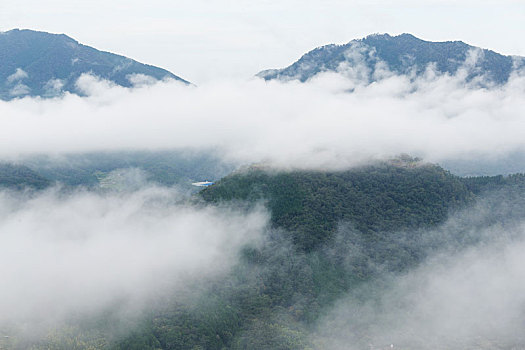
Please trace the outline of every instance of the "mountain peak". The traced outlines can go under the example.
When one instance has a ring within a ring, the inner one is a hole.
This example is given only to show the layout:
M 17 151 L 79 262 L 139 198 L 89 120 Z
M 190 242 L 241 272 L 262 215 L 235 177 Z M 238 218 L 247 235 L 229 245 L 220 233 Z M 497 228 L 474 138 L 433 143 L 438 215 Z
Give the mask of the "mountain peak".
M 172 79 L 188 84 L 185 80 L 164 69 L 141 63 L 126 57 L 103 51 L 84 45 L 65 34 L 56 34 L 19 28 L 0 33 L 0 99 L 8 100 L 14 98 L 28 95 L 33 96 L 52 97 L 67 91 L 71 93 L 82 93 L 76 89 L 76 81 L 83 73 L 89 73 L 110 81 L 120 86 L 133 87 L 133 76 L 142 75 L 150 77 L 156 80 Z
M 74 42 L 78 44 L 78 41 L 63 33 L 52 33 L 22 28 L 15 28 L 4 32 L 0 32 L 1 34 L 12 37 L 12 39 L 21 40 L 42 39 L 42 38 L 46 39 L 53 38 L 60 40 L 69 41 Z
M 386 33 L 382 34 L 376 33 L 367 36 L 361 39 L 354 39 L 344 45 L 326 45 L 315 49 L 303 55 L 299 60 L 288 67 L 281 69 L 274 69 L 260 72 L 256 75 L 266 80 L 278 79 L 283 80 L 299 80 L 303 82 L 323 72 L 341 72 L 341 67 L 351 68 L 354 73 L 359 70 L 358 75 L 362 82 L 369 83 L 377 80 L 375 72 L 378 63 L 382 63 L 381 67 L 386 67 L 395 74 L 422 75 L 430 65 L 440 74 L 448 74 L 453 75 L 466 66 L 467 61 L 472 56 L 470 51 L 475 50 L 479 52 L 474 69 L 467 73 L 466 81 L 478 77 L 490 84 L 498 84 L 505 83 L 509 78 L 517 59 L 499 54 L 493 51 L 478 48 L 459 41 L 432 42 L 423 40 L 409 33 L 405 33 L 395 36 Z M 518 68 L 525 67 L 523 62 Z

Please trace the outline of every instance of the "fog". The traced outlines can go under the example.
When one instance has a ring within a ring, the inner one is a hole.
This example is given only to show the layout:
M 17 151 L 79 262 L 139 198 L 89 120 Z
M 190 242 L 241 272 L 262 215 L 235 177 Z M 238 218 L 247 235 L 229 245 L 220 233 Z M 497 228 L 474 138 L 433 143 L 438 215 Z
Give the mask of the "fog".
M 487 86 L 478 80 L 464 82 L 473 63 L 468 61 L 456 76 L 437 74 L 430 65 L 423 76 L 398 76 L 383 68 L 380 81 L 371 82 L 344 65 L 338 73 L 321 73 L 306 83 L 266 81 L 256 78 L 246 81 L 219 81 L 191 87 L 171 81 L 155 83 L 135 76 L 136 88 L 126 89 L 86 74 L 76 83 L 85 96 L 67 94 L 52 99 L 26 98 L 0 102 L 0 160 L 17 161 L 33 155 L 64 155 L 104 151 L 171 150 L 212 151 L 226 161 L 238 164 L 267 163 L 280 168 L 321 169 L 345 169 L 373 159 L 382 159 L 405 153 L 433 162 L 462 161 L 493 161 L 525 152 L 525 74 L 516 71 L 504 86 Z M 248 244 L 264 244 L 270 215 L 259 206 L 249 211 L 223 206 L 206 206 L 187 199 L 175 189 L 147 184 L 147 175 L 136 169 L 125 176 L 112 172 L 113 177 L 122 177 L 124 189 L 90 191 L 56 186 L 41 192 L 0 191 L 0 323 L 57 322 L 73 313 L 96 314 L 118 303 L 139 311 L 160 295 L 181 296 L 199 294 L 194 286 L 226 276 L 239 261 L 239 252 Z M 510 347 L 524 340 L 519 330 L 525 321 L 525 270 L 521 253 L 525 248 L 524 224 L 485 227 L 484 215 L 493 211 L 478 207 L 468 214 L 470 236 L 506 238 L 501 240 L 478 241 L 471 249 L 439 250 L 414 270 L 381 274 L 385 281 L 374 281 L 361 288 L 375 291 L 363 299 L 349 293 L 317 322 L 311 341 L 320 348 L 333 349 L 390 347 L 428 349 L 477 347 L 479 341 L 505 340 L 505 344 L 481 344 L 487 348 Z M 275 262 L 268 274 L 285 266 L 289 273 L 313 274 L 300 263 L 312 257 L 297 254 L 288 246 L 279 248 L 275 242 L 267 248 Z M 446 237 L 466 225 L 452 220 L 429 237 Z M 342 256 L 360 253 L 343 247 Z M 300 291 L 293 291 L 294 299 L 301 300 Z
M 418 233 L 406 233 L 398 236 L 397 246 L 412 246 L 426 251 L 427 257 L 416 267 L 407 271 L 395 272 L 388 270 L 388 256 L 380 267 L 376 264 L 377 278 L 362 285 L 339 300 L 316 324 L 311 336 L 316 348 L 333 350 L 346 349 L 462 349 L 522 349 L 525 339 L 522 328 L 525 321 L 525 261 L 522 253 L 525 248 L 525 224 L 521 213 L 515 212 L 516 207 L 523 208 L 523 201 L 511 202 L 508 195 L 500 193 L 452 216 L 447 222 L 438 228 Z M 350 260 L 360 258 L 355 250 L 345 258 Z M 342 245 L 352 246 L 347 242 Z
M 349 297 L 338 303 L 332 312 L 322 320 L 316 344 L 322 349 L 355 349 L 370 348 L 374 349 L 389 348 L 391 344 L 400 349 L 416 348 L 427 349 L 514 348 L 525 340 L 522 330 L 525 319 L 525 274 L 523 252 L 525 244 L 523 240 L 499 249 L 472 249 L 457 256 L 443 255 L 426 262 L 423 266 L 395 280 L 384 289 L 373 291 L 378 297 L 364 302 Z
M 135 191 L 98 193 L 79 190 L 74 192 L 53 188 L 39 194 L 0 191 L 0 272 L 2 288 L 0 288 L 0 324 L 5 321 L 30 322 L 56 322 L 74 312 L 83 315 L 95 314 L 117 303 L 124 305 L 125 309 L 139 311 L 154 298 L 169 293 L 172 298 L 197 291 L 189 289 L 190 285 L 220 278 L 237 262 L 239 250 L 246 244 L 256 245 L 261 242 L 268 217 L 263 209 L 255 209 L 247 213 L 232 208 L 206 207 L 184 204 L 175 189 L 146 186 Z
M 381 81 L 368 83 L 341 68 L 341 74 L 331 73 L 320 74 L 307 83 L 263 81 L 255 78 L 248 81 L 219 81 L 197 86 L 185 86 L 169 81 L 151 85 L 138 84 L 135 89 L 125 89 L 88 75 L 82 76 L 77 84 L 87 97 L 68 95 L 53 99 L 26 98 L 0 104 L 0 158 L 15 159 L 21 156 L 38 153 L 50 154 L 88 152 L 105 150 L 170 149 L 217 150 L 225 160 L 245 163 L 264 162 L 286 167 L 315 168 L 345 168 L 363 161 L 406 153 L 434 162 L 466 159 L 493 160 L 525 150 L 525 76 L 516 72 L 506 85 L 481 88 L 476 81 L 465 83 L 465 75 L 472 66 L 467 64 L 456 76 L 439 75 L 430 67 L 422 77 L 396 76 L 383 69 Z

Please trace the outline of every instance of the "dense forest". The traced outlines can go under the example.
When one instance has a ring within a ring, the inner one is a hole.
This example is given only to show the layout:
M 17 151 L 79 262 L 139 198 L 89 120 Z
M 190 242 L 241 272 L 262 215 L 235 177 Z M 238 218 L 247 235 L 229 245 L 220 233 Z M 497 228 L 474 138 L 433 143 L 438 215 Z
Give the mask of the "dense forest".
M 271 217 L 264 244 L 244 247 L 238 262 L 226 277 L 201 283 L 194 287 L 197 291 L 193 296 L 180 297 L 167 294 L 159 295 L 151 308 L 136 317 L 124 318 L 119 307 L 89 319 L 71 317 L 66 324 L 37 339 L 12 337 L 10 347 L 16 349 L 307 349 L 323 348 L 310 337 L 318 319 L 343 295 L 352 295 L 356 298 L 370 298 L 377 286 L 388 282 L 387 276 L 401 274 L 419 264 L 429 255 L 444 249 L 462 249 L 484 238 L 472 234 L 472 226 L 511 225 L 525 211 L 525 175 L 460 178 L 435 165 L 426 164 L 414 159 L 403 159 L 391 162 L 384 162 L 345 171 L 280 171 L 262 166 L 254 166 L 236 171 L 193 197 L 190 202 L 195 206 L 219 206 L 232 205 L 247 211 L 260 204 L 267 208 Z M 467 213 L 482 201 L 489 208 L 485 217 L 473 219 Z M 456 218 L 453 229 L 447 230 L 447 221 L 452 217 Z M 511 202 L 502 207 L 502 198 Z M 20 171 L 21 179 L 29 176 Z M 367 348 L 364 339 L 362 347 Z
M 272 221 L 277 227 L 281 227 L 292 233 L 294 244 L 307 251 L 311 251 L 331 238 L 338 225 L 342 221 L 352 223 L 357 230 L 368 236 L 380 235 L 385 232 L 432 226 L 443 222 L 451 210 L 463 206 L 473 199 L 472 193 L 461 180 L 435 165 L 426 165 L 413 167 L 403 166 L 393 166 L 387 163 L 343 172 L 301 171 L 273 174 L 261 169 L 252 169 L 226 177 L 217 184 L 201 193 L 205 200 L 213 202 L 224 200 L 246 200 L 253 201 L 267 199 L 267 204 L 272 214 Z

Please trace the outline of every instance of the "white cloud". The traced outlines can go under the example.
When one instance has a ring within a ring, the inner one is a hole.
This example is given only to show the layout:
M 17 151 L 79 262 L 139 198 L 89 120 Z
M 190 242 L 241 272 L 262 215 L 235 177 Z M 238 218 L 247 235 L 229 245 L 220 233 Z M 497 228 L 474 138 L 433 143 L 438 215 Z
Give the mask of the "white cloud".
M 63 81 L 59 79 L 51 79 L 44 85 L 45 95 L 48 96 L 55 96 L 60 94 L 64 85 Z
M 7 77 L 7 82 L 10 84 L 24 79 L 28 77 L 28 74 L 22 69 L 17 67 L 16 72 Z
M 355 298 L 360 292 L 348 296 L 337 303 L 329 313 L 320 320 L 314 340 L 321 348 L 329 350 L 350 349 L 359 349 L 365 346 L 375 349 L 384 349 L 393 344 L 395 349 L 502 349 L 519 348 L 525 340 L 522 329 L 525 304 L 525 261 L 522 253 L 525 248 L 524 229 L 523 225 L 516 228 L 487 227 L 476 233 L 476 237 L 493 236 L 497 242 L 487 242 L 453 254 L 443 253 L 430 259 L 416 269 L 401 275 L 382 277 L 385 283 L 371 284 L 366 298 Z M 517 240 L 504 240 L 511 235 L 518 236 Z
M 0 273 L 3 287 L 0 291 L 0 321 L 55 321 L 73 311 L 83 314 L 96 313 L 116 302 L 127 301 L 126 308 L 140 308 L 153 296 L 168 292 L 174 297 L 184 292 L 188 284 L 219 278 L 237 261 L 239 249 L 246 243 L 258 243 L 269 218 L 264 211 L 258 210 L 246 213 L 227 208 L 193 207 L 179 203 L 179 195 L 172 189 L 144 187 L 136 192 L 98 194 L 90 192 L 64 193 L 54 189 L 34 196 L 0 192 Z
M 153 77 L 143 74 L 131 74 L 127 76 L 126 77 L 131 84 L 135 87 L 142 87 L 146 85 L 152 85 L 157 82 L 157 79 Z
M 22 96 L 29 94 L 31 90 L 27 85 L 21 83 L 17 83 L 13 88 L 11 88 L 9 92 L 11 96 L 17 97 Z
M 307 84 L 268 82 L 256 79 L 246 82 L 219 82 L 189 87 L 176 82 L 164 82 L 133 89 L 125 89 L 88 75 L 82 76 L 77 83 L 78 88 L 90 97 L 84 98 L 68 94 L 61 98 L 46 100 L 28 98 L 9 102 L 0 102 L 0 156 L 5 158 L 34 153 L 58 153 L 129 149 L 168 149 L 173 148 L 218 149 L 225 159 L 246 163 L 268 161 L 282 166 L 343 168 L 369 158 L 386 157 L 404 153 L 420 156 L 429 161 L 478 157 L 497 158 L 513 152 L 525 150 L 525 75 L 514 74 L 506 85 L 489 89 L 471 87 L 458 77 L 437 74 L 430 68 L 426 75 L 413 81 L 406 77 L 392 75 L 371 85 L 362 85 L 333 73 L 322 74 Z

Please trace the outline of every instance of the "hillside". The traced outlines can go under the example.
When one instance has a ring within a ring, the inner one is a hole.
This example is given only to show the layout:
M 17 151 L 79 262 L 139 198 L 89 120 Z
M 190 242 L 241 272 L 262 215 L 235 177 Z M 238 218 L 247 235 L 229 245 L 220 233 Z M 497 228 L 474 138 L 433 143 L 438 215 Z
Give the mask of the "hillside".
M 89 188 L 120 189 L 124 191 L 130 191 L 135 190 L 147 183 L 165 186 L 174 186 L 194 193 L 198 189 L 190 183 L 207 179 L 214 180 L 219 179 L 229 173 L 236 167 L 232 164 L 224 162 L 210 152 L 172 151 L 123 151 L 121 152 L 106 152 L 62 155 L 54 157 L 48 156 L 33 156 L 19 159 L 17 164 L 4 163 L 0 165 L 0 187 L 7 187 L 13 189 L 35 188 L 42 189 L 56 183 L 69 188 L 80 187 Z
M 311 250 L 330 239 L 340 222 L 351 222 L 356 229 L 367 235 L 378 234 L 382 232 L 433 226 L 443 222 L 451 211 L 465 205 L 472 199 L 472 195 L 459 178 L 434 165 L 419 165 L 414 167 L 398 166 L 382 163 L 377 165 L 340 172 L 296 171 L 273 174 L 262 169 L 254 168 L 228 176 L 209 188 L 201 192 L 201 196 L 207 201 L 215 202 L 227 200 L 247 200 L 251 201 L 266 200 L 268 207 L 272 214 L 272 222 L 277 226 L 292 232 L 295 244 L 307 250 Z
M 0 99 L 6 100 L 27 95 L 32 96 L 53 97 L 65 91 L 73 93 L 79 93 L 75 85 L 80 74 L 89 73 L 117 84 L 126 87 L 132 86 L 132 76 L 139 74 L 158 80 L 167 79 L 173 79 L 188 84 L 188 82 L 166 70 L 154 66 L 143 64 L 129 58 L 111 53 L 98 50 L 80 43 L 64 34 L 54 34 L 36 31 L 16 29 L 0 33 Z
M 206 179 L 215 180 L 225 176 L 233 170 L 234 166 L 221 161 L 217 156 L 210 152 L 172 151 L 119 151 L 115 152 L 99 152 L 64 155 L 60 157 L 35 156 L 26 158 L 20 162 L 45 177 L 68 186 L 98 186 L 102 180 L 115 171 L 135 169 L 143 173 L 144 177 L 143 181 L 147 181 L 166 186 L 178 185 L 191 188 L 191 182 L 200 181 Z
M 520 57 L 505 56 L 490 50 L 478 48 L 459 41 L 435 42 L 422 40 L 410 34 L 403 34 L 396 36 L 391 36 L 387 34 L 374 34 L 361 39 L 353 40 L 343 45 L 328 45 L 317 48 L 305 54 L 297 61 L 286 68 L 265 70 L 256 75 L 266 80 L 278 79 L 283 80 L 299 80 L 303 82 L 322 72 L 353 70 L 354 75 L 365 82 L 372 82 L 381 78 L 380 70 L 386 67 L 395 74 L 421 75 L 431 64 L 438 73 L 456 74 L 461 68 L 468 68 L 466 80 L 471 80 L 477 77 L 482 77 L 489 82 L 500 84 L 507 81 L 514 67 L 519 68 L 525 67 L 525 61 Z
M 365 301 L 380 294 L 392 277 L 415 268 L 429 256 L 448 249 L 461 250 L 475 245 L 486 238 L 479 234 L 471 234 L 473 228 L 501 227 L 515 221 L 525 207 L 522 197 L 525 192 L 525 176 L 469 178 L 459 178 L 434 165 L 410 162 L 382 163 L 342 172 L 313 172 L 297 171 L 285 172 L 253 166 L 228 176 L 199 194 L 205 202 L 223 205 L 235 203 L 249 207 L 264 202 L 270 211 L 272 224 L 266 244 L 261 247 L 247 247 L 239 264 L 225 280 L 215 282 L 197 303 L 196 309 L 182 304 L 173 304 L 169 311 L 153 311 L 138 332 L 118 343 L 117 350 L 136 344 L 149 349 L 322 349 L 312 344 L 310 334 L 315 329 L 317 320 L 343 295 Z M 470 214 L 469 209 L 481 202 L 490 209 L 485 217 Z M 353 344 L 364 349 L 370 346 L 359 332 L 364 344 Z
M 47 178 L 25 166 L 6 163 L 0 163 L 0 189 L 8 188 L 9 189 L 22 189 L 26 188 L 41 189 L 45 188 L 52 183 Z
M 315 331 L 318 321 L 343 297 L 364 302 L 380 295 L 396 276 L 402 276 L 425 262 L 428 258 L 450 250 L 457 252 L 498 237 L 481 235 L 483 230 L 496 232 L 519 221 L 525 208 L 525 175 L 461 178 L 453 175 L 438 166 L 404 157 L 400 159 L 338 172 L 314 171 L 281 171 L 256 165 L 235 172 L 197 194 L 194 205 L 242 208 L 250 211 L 255 205 L 264 204 L 270 212 L 271 219 L 263 245 L 245 245 L 237 263 L 227 275 L 192 287 L 196 291 L 189 301 L 176 294 L 158 295 L 152 307 L 137 319 L 123 317 L 118 306 L 91 319 L 73 318 L 37 342 L 13 339 L 15 349 L 63 349 L 65 344 L 76 349 L 322 349 L 312 342 L 311 334 Z M 366 330 L 358 330 L 356 348 L 367 349 Z

